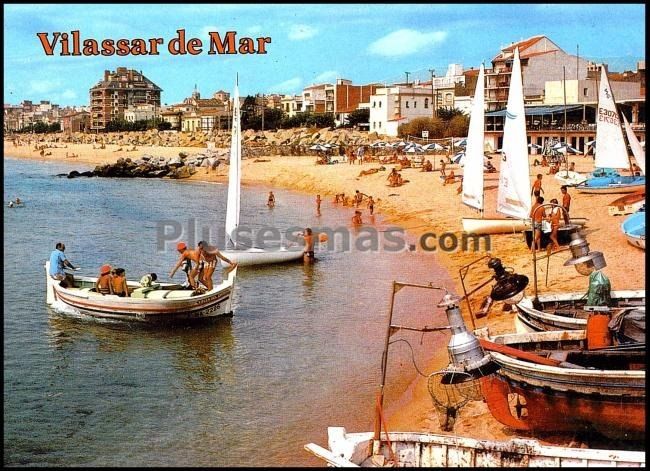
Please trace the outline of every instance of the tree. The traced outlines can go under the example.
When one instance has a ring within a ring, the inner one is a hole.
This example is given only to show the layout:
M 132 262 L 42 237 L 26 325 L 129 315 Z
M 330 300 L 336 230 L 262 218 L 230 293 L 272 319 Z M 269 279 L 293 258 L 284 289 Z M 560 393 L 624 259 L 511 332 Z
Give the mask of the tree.
M 346 117 L 347 124 L 344 125 L 344 127 L 353 127 L 358 125 L 362 123 L 369 123 L 369 117 L 370 111 L 367 107 L 362 109 L 357 109 L 348 114 L 347 119 Z

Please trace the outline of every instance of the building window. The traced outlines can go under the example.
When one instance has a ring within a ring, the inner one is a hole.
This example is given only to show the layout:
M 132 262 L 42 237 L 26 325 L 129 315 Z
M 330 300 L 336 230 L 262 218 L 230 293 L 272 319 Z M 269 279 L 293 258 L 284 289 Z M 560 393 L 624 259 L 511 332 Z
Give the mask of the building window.
M 584 97 L 588 96 L 588 88 L 584 88 L 583 91 L 583 96 L 586 96 Z
M 405 107 L 408 108 L 409 108 L 409 104 L 408 99 L 405 103 Z
M 374 100 L 373 103 L 372 107 L 375 108 L 376 107 L 376 103 Z
M 373 122 L 373 129 L 377 128 L 376 127 L 376 122 Z
M 382 102 L 380 102 L 382 101 L 378 102 L 378 107 L 381 108 Z
M 424 103 L 424 108 L 427 109 L 428 109 L 429 105 L 428 100 L 428 98 L 425 98 Z
M 414 104 L 413 108 L 416 108 L 417 106 L 417 102 L 418 101 L 414 100 Z

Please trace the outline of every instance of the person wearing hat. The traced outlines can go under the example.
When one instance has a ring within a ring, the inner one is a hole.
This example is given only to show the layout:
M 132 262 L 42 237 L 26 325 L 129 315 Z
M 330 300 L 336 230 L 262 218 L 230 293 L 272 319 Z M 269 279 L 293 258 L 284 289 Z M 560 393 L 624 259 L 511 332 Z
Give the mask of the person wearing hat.
M 99 293 L 104 295 L 109 294 L 113 294 L 112 283 L 112 278 L 111 273 L 112 267 L 107 264 L 103 264 L 100 269 L 100 274 L 96 281 L 95 286 L 95 290 Z
M 180 241 L 177 245 L 177 250 L 180 254 L 179 260 L 168 276 L 172 278 L 177 270 L 181 267 L 181 265 L 187 261 L 191 262 L 193 261 L 195 265 L 190 271 L 188 275 L 188 280 L 192 289 L 196 289 L 197 285 L 196 278 L 198 273 L 202 250 L 200 246 L 198 249 L 192 250 L 188 249 L 186 244 Z

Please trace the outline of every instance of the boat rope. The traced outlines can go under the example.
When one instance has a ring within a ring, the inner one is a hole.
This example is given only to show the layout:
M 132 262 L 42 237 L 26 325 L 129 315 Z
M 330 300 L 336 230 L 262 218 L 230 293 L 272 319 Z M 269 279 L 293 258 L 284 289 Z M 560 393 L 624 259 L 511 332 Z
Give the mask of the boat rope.
M 386 442 L 387 442 L 391 458 L 393 461 L 395 466 L 397 466 L 398 462 L 397 458 L 393 450 L 391 442 L 389 437 L 388 426 L 384 416 L 383 409 L 381 405 L 381 396 L 379 393 L 376 397 L 376 405 L 378 413 L 380 417 L 380 421 L 383 426 L 386 437 Z M 380 440 L 381 442 L 381 435 Z
M 391 342 L 390 340 L 389 345 L 397 342 L 404 342 L 409 346 L 411 353 L 411 357 L 413 365 L 416 370 L 418 374 L 424 377 L 428 377 L 428 375 L 425 375 L 418 367 L 415 360 L 414 355 L 414 351 L 410 343 L 405 339 L 397 339 L 392 341 Z

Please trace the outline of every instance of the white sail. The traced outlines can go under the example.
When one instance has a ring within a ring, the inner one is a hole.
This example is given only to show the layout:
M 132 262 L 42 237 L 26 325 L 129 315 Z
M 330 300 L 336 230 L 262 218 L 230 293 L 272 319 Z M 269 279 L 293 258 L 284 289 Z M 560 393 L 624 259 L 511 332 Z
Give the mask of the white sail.
M 645 176 L 645 152 L 639 142 L 624 114 L 623 113 L 623 118 L 627 137 L 629 144 L 631 148 L 636 161 L 642 172 Z
M 497 204 L 497 212 L 517 218 L 528 218 L 531 209 L 530 180 L 530 171 L 529 167 L 522 79 L 518 48 L 515 48 L 504 129 Z
M 464 173 L 462 183 L 462 202 L 467 205 L 482 211 L 483 207 L 484 179 L 483 181 L 484 156 L 484 66 L 481 64 L 473 102 L 471 110 L 470 121 L 465 155 L 464 159 Z
M 610 87 L 605 67 L 601 67 L 601 79 L 599 91 L 598 107 L 596 117 L 596 130 L 595 167 L 606 168 L 629 168 L 629 161 L 620 121 L 613 94 Z
M 225 223 L 226 243 L 228 247 L 234 247 L 236 243 L 235 236 L 235 232 L 239 224 L 240 208 L 240 189 L 241 167 L 241 145 L 240 110 L 238 84 L 236 82 L 233 95 L 232 130 L 231 140 L 230 159 L 227 202 L 226 219 Z

